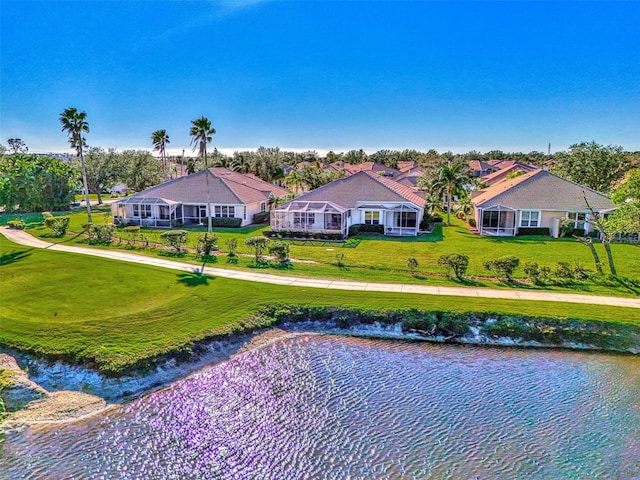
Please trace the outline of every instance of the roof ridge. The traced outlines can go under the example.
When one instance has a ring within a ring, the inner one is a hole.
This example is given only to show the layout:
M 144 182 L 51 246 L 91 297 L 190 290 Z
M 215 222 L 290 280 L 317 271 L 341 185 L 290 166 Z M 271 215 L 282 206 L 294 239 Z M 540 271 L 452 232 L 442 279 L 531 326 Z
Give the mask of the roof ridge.
M 383 176 L 371 171 L 362 171 L 371 178 L 375 180 L 393 193 L 399 195 L 408 201 L 412 203 L 416 203 L 416 202 L 403 193 L 392 188 L 387 182 L 392 182 L 398 185 L 403 190 L 410 188 L 390 178 Z M 416 195 L 413 191 L 409 192 L 407 190 L 407 194 Z

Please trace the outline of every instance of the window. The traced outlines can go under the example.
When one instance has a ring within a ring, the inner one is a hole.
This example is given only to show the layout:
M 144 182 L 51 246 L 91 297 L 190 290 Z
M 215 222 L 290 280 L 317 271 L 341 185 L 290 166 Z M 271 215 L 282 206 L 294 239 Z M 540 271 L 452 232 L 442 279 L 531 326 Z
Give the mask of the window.
M 151 216 L 151 205 L 133 205 L 133 217 L 146 218 L 152 217 Z
M 266 202 L 261 202 L 260 205 L 260 211 L 261 213 L 266 211 Z
M 539 219 L 540 213 L 539 211 L 521 211 L 521 218 L 520 227 L 538 227 L 539 223 Z
M 307 226 L 315 224 L 315 214 L 307 212 L 294 212 L 293 218 L 295 226 Z
M 365 221 L 363 222 L 366 224 L 380 224 L 380 211 L 365 211 L 364 214 Z
M 498 226 L 499 211 L 484 211 L 483 214 L 483 224 L 482 222 L 483 227 L 493 228 L 497 228 Z
M 585 227 L 586 219 L 586 215 L 585 213 L 575 212 L 569 212 L 566 217 L 574 221 L 574 229 L 584 229 Z
M 169 219 L 170 217 L 170 211 L 168 206 L 160 206 L 159 209 L 159 218 L 165 220 Z
M 217 217 L 235 217 L 235 206 L 217 205 L 216 204 L 215 209 L 214 216 Z
M 402 227 L 415 228 L 416 224 L 416 212 L 398 212 L 396 216 L 396 227 Z

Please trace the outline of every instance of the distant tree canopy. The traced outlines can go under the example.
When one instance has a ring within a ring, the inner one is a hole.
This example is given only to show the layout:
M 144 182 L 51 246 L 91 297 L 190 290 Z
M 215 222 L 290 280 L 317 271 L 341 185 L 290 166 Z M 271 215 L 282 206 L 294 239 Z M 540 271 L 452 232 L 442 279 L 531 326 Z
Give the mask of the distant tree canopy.
M 553 170 L 560 175 L 588 187 L 601 192 L 608 193 L 616 181 L 623 177 L 629 166 L 629 159 L 624 153 L 622 147 L 613 145 L 603 146 L 592 141 L 575 144 L 570 146 L 567 152 L 563 152 L 557 155 L 554 163 Z
M 72 196 L 73 189 L 79 185 L 70 167 L 66 164 L 58 160 L 42 156 L 19 154 L 4 155 L 0 160 L 0 205 L 6 212 L 19 211 L 27 212 L 42 211 L 56 211 L 68 209 Z

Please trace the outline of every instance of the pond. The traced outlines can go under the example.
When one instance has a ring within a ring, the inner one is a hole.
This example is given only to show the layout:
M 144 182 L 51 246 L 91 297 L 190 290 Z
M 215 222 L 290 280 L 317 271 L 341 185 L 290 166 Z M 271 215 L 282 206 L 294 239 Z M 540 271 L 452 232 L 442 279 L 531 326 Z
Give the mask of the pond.
M 639 478 L 640 468 L 640 359 L 634 357 L 563 351 L 471 347 L 313 335 L 300 335 L 248 352 L 202 370 L 164 389 L 84 420 L 62 425 L 42 425 L 7 434 L 0 448 L 0 478 L 39 478 L 284 479 L 539 478 Z

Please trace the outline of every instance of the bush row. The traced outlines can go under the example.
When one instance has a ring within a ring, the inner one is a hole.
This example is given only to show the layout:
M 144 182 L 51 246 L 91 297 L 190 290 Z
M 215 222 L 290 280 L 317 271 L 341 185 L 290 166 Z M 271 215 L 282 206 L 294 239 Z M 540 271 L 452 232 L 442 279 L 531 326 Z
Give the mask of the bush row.
M 276 231 L 270 230 L 263 231 L 263 236 L 270 238 L 297 239 L 307 239 L 330 240 L 343 240 L 343 235 L 340 233 L 318 232 L 314 232 L 290 230 Z

